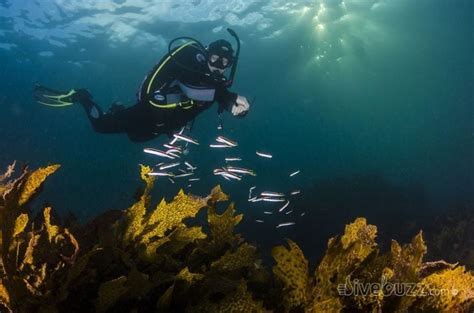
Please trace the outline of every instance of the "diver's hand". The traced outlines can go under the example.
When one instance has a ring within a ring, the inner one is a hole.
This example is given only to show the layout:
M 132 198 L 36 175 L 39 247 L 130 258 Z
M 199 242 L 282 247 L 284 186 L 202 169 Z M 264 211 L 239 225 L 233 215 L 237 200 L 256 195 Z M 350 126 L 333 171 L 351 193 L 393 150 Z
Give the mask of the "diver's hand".
M 246 114 L 249 110 L 250 109 L 250 105 L 247 99 L 243 96 L 238 95 L 236 100 L 234 105 L 233 105 L 231 109 L 231 113 L 235 116 L 242 116 Z

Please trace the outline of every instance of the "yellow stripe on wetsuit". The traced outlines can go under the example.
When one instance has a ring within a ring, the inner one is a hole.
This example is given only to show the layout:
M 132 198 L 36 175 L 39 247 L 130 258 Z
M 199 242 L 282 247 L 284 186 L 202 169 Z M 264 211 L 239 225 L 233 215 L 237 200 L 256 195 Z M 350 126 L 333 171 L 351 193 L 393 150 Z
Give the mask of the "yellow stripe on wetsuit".
M 184 44 L 169 55 L 161 65 L 160 65 L 151 78 L 147 88 L 147 94 L 149 94 L 151 89 L 151 86 L 156 77 L 159 72 L 163 67 L 173 56 L 184 48 L 192 44 L 194 42 L 191 42 Z M 191 103 L 191 105 L 186 107 L 183 107 L 183 109 L 189 109 L 194 105 L 193 100 L 189 100 L 184 102 L 173 103 L 167 104 L 160 104 L 156 103 L 149 99 L 149 103 L 153 106 L 160 108 L 166 108 L 168 109 L 175 108 L 179 105 L 184 104 Z

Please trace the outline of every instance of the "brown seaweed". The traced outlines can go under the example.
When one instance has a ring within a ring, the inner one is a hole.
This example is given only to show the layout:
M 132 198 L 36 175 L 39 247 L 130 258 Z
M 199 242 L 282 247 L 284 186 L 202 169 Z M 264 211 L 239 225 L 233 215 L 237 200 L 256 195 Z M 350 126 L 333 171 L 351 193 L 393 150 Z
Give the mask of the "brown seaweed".
M 155 208 L 151 207 L 150 191 L 153 187 L 154 179 L 146 174 L 151 170 L 142 165 L 141 176 L 145 185 L 135 203 L 122 212 L 115 211 L 97 218 L 86 226 L 79 226 L 69 229 L 51 219 L 52 210 L 49 206 L 41 210 L 40 217 L 35 219 L 28 207 L 32 198 L 38 193 L 46 178 L 60 167 L 54 165 L 32 171 L 26 168 L 14 179 L 15 163 L 0 178 L 0 312 L 48 312 L 316 312 L 467 312 L 474 302 L 474 276 L 461 265 L 438 261 L 425 262 L 423 258 L 428 251 L 421 231 L 409 243 L 402 245 L 393 240 L 390 250 L 383 254 L 376 242 L 377 228 L 362 217 L 347 225 L 344 234 L 329 239 L 326 253 L 313 272 L 303 252 L 295 242 L 287 240 L 288 246 L 278 246 L 271 250 L 275 263 L 271 272 L 263 266 L 258 249 L 234 231 L 244 216 L 238 213 L 231 202 L 221 214 L 216 203 L 229 200 L 218 185 L 208 196 L 201 197 L 180 191 L 170 203 L 163 199 Z M 354 292 L 354 283 L 379 286 L 403 286 L 409 284 L 414 288 L 401 294 L 395 294 L 389 288 L 380 288 L 359 293 Z M 207 225 L 197 225 L 194 219 L 202 211 L 207 211 Z

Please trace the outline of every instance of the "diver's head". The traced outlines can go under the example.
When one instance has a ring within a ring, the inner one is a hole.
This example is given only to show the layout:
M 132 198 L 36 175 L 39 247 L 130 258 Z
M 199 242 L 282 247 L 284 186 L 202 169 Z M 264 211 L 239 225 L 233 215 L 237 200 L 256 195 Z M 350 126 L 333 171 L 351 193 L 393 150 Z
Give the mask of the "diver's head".
M 207 51 L 207 56 L 208 66 L 211 72 L 214 73 L 223 74 L 225 70 L 231 66 L 234 61 L 233 50 L 231 44 L 225 40 L 221 39 L 211 43 L 206 49 Z

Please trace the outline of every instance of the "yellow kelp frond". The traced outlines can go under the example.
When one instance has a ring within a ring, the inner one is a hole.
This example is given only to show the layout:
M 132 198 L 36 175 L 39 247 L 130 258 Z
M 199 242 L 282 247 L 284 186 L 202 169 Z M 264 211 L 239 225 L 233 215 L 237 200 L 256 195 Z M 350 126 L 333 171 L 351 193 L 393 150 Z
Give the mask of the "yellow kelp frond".
M 421 268 L 423 256 L 426 254 L 427 248 L 423 239 L 421 230 L 412 240 L 410 244 L 404 245 L 403 248 L 394 240 L 392 240 L 391 249 L 391 254 L 390 267 L 394 270 L 395 274 L 393 280 L 404 282 L 414 282 L 418 281 L 418 273 Z
M 127 298 L 134 299 L 139 299 L 145 297 L 148 292 L 150 291 L 153 286 L 149 279 L 149 275 L 141 272 L 134 266 L 130 271 L 127 277 L 126 287 L 128 287 Z
M 150 168 L 142 165 L 140 175 L 146 185 L 137 202 L 124 211 L 115 210 L 85 226 L 73 224 L 71 232 L 55 219 L 51 208 L 42 209 L 37 219 L 33 218 L 29 209 L 31 199 L 47 176 L 56 170 L 56 165 L 30 173 L 26 168 L 14 181 L 9 181 L 13 166 L 0 179 L 0 312 L 20 312 L 99 312 L 304 312 L 309 313 L 330 312 L 467 312 L 474 301 L 474 276 L 463 267 L 443 261 L 422 262 L 427 249 L 421 232 L 408 244 L 402 245 L 393 240 L 389 252 L 381 253 L 376 243 L 377 228 L 361 217 L 346 226 L 344 233 L 329 240 L 326 252 L 319 264 L 315 264 L 314 276 L 308 274 L 310 266 L 299 246 L 291 240 L 271 250 L 275 263 L 271 272 L 263 266 L 256 247 L 248 243 L 235 229 L 243 218 L 232 203 L 221 212 L 216 202 L 229 200 L 218 185 L 204 198 L 180 191 L 172 201 L 162 200 L 154 209 L 149 207 L 154 178 L 148 175 Z M 203 208 L 207 208 L 207 223 L 197 216 Z M 409 295 L 395 293 L 401 289 Z M 375 283 L 383 289 L 372 289 Z M 409 290 L 405 284 L 416 287 Z
M 135 241 L 138 236 L 142 233 L 146 225 L 144 218 L 147 210 L 146 207 L 149 201 L 149 193 L 152 189 L 155 177 L 147 175 L 152 171 L 150 167 L 146 166 L 140 164 L 140 172 L 141 178 L 145 183 L 146 185 L 142 195 L 141 195 L 139 200 L 128 209 L 125 212 L 123 219 L 123 232 L 121 240 L 123 245 L 126 246 L 130 244 Z
M 202 280 L 205 276 L 205 275 L 198 273 L 191 273 L 188 268 L 189 267 L 185 267 L 176 275 L 176 279 L 185 281 L 191 284 L 197 281 L 198 281 Z
M 203 232 L 201 227 L 194 226 L 196 227 L 179 227 L 174 230 L 170 235 L 170 243 L 163 247 L 165 249 L 163 253 L 171 254 L 175 254 L 181 250 L 187 245 L 198 240 L 203 240 L 207 238 L 207 235 Z
M 138 253 L 140 260 L 151 263 L 157 261 L 157 260 L 159 256 L 157 252 L 157 249 L 162 246 L 166 243 L 170 242 L 170 240 L 169 236 L 165 236 L 167 237 L 157 238 L 152 241 L 151 241 L 146 244 L 141 244 Z
M 27 179 L 22 189 L 22 192 L 20 196 L 18 204 L 21 206 L 27 202 L 36 192 L 41 185 L 47 177 L 56 171 L 60 166 L 59 164 L 55 164 L 47 167 L 37 169 L 33 172 L 27 176 Z
M 367 225 L 365 218 L 357 218 L 354 222 L 346 226 L 345 234 L 340 238 L 334 237 L 329 240 L 326 253 L 316 270 L 315 276 L 317 282 L 313 292 L 314 301 L 319 302 L 331 301 L 328 303 L 336 303 L 336 300 L 330 300 L 334 297 L 338 297 L 335 286 L 345 283 L 349 276 L 366 258 L 371 253 L 376 249 L 375 239 L 377 230 L 375 226 L 371 225 Z
M 145 181 L 146 185 L 152 187 L 153 181 L 154 183 L 155 177 L 153 176 L 149 176 L 148 174 L 152 172 L 152 169 L 148 166 L 141 164 L 140 165 L 140 176 L 143 181 Z
M 467 312 L 469 305 L 474 307 L 474 277 L 470 272 L 466 272 L 464 266 L 460 266 L 453 269 L 449 269 L 436 273 L 430 275 L 421 280 L 419 286 L 421 286 L 417 291 L 420 295 L 417 301 L 417 308 L 426 311 L 447 312 L 445 313 L 456 312 Z
M 217 185 L 212 189 L 210 194 L 207 198 L 209 202 L 211 205 L 216 203 L 217 202 L 226 201 L 229 199 L 228 195 L 223 192 L 220 185 Z
M 308 274 L 308 262 L 303 253 L 296 243 L 290 240 L 287 240 L 289 249 L 283 246 L 277 246 L 272 249 L 272 255 L 276 262 L 276 264 L 273 268 L 273 272 L 275 276 L 283 285 L 283 300 L 286 310 L 290 311 L 295 308 L 302 308 L 306 306 L 310 298 L 310 284 Z
M 160 254 L 163 255 L 170 256 L 180 251 L 187 245 L 197 240 L 204 239 L 208 236 L 202 232 L 202 227 L 192 227 L 178 226 L 169 234 L 164 237 L 154 237 L 153 240 L 141 241 L 139 252 L 140 257 L 143 261 L 152 262 L 156 262 Z M 149 236 L 149 233 L 145 233 L 145 236 Z
M 153 170 L 148 166 L 147 166 L 140 164 L 140 174 L 141 178 L 146 184 L 142 197 L 148 198 L 149 193 L 153 187 L 154 182 L 155 180 L 155 176 L 153 176 L 147 175 Z M 144 200 L 148 201 L 148 199 Z M 148 204 L 146 201 L 146 205 Z
M 311 304 L 306 310 L 305 312 L 312 313 L 337 313 L 342 312 L 342 311 L 344 307 L 340 299 L 338 298 L 329 298 L 329 299 L 322 301 L 316 301 Z
M 207 205 L 206 203 L 206 199 L 191 195 L 187 195 L 181 190 L 170 203 L 166 203 L 166 201 L 162 200 L 155 210 L 152 212 L 147 220 L 147 225 L 151 226 L 152 230 L 144 234 L 142 242 L 146 242 L 150 238 L 154 236 L 163 237 L 165 232 L 183 224 L 183 219 L 195 217 L 198 212 Z
M 88 265 L 91 258 L 97 253 L 103 249 L 95 246 L 94 248 L 78 258 L 76 262 L 73 264 L 68 272 L 65 282 L 61 285 L 60 294 L 61 300 L 67 299 L 68 294 L 68 289 L 70 285 L 74 283 L 76 279 L 80 277 L 86 269 Z
M 141 166 L 141 177 L 146 182 L 147 186 L 140 200 L 127 210 L 125 212 L 122 220 L 117 226 L 117 237 L 121 238 L 123 247 L 139 245 L 140 249 L 139 254 L 142 260 L 152 261 L 156 260 L 156 249 L 171 239 L 162 238 L 167 234 L 167 232 L 176 228 L 185 228 L 184 219 L 195 217 L 201 209 L 209 205 L 208 203 L 214 201 L 221 201 L 227 197 L 218 187 L 214 188 L 209 196 L 203 198 L 192 195 L 186 195 L 181 189 L 171 202 L 167 203 L 164 198 L 153 211 L 147 213 L 148 194 L 153 183 L 154 178 L 147 175 L 151 170 L 149 167 Z M 204 238 L 201 231 L 194 229 L 194 233 L 188 232 L 189 235 L 194 235 L 195 239 Z
M 183 223 L 183 219 L 195 217 L 198 212 L 207 205 L 205 198 L 201 198 L 196 196 L 187 195 L 181 190 L 172 202 L 168 203 L 163 199 L 159 204 L 155 210 L 144 217 L 137 217 L 144 212 L 144 208 L 136 216 L 135 222 L 136 227 L 132 228 L 128 228 L 135 238 L 138 237 L 139 250 L 141 259 L 145 261 L 152 262 L 157 260 L 157 255 L 156 250 L 164 244 L 171 241 L 174 251 L 178 250 L 188 243 L 198 239 L 204 239 L 206 236 L 202 231 L 200 227 L 186 229 L 186 225 Z M 169 229 L 173 231 L 165 237 L 165 235 Z
M 40 235 L 32 235 L 29 240 L 28 243 L 26 250 L 24 254 L 20 269 L 21 270 L 26 266 L 34 264 L 34 252 L 37 246 L 39 241 Z
M 170 307 L 173 297 L 174 290 L 175 288 L 175 284 L 173 283 L 172 285 L 168 287 L 166 291 L 161 295 L 157 302 L 157 312 L 162 312 L 160 311 L 166 312 L 170 311 Z
M 0 199 L 1 199 L 6 191 L 10 188 L 11 182 L 7 181 L 11 177 L 14 172 L 16 164 L 16 162 L 15 160 L 12 164 L 7 167 L 7 169 L 4 174 L 0 175 Z M 1 206 L 1 201 L 0 203 L 0 208 Z
M 210 229 L 212 239 L 217 246 L 227 243 L 231 243 L 235 240 L 234 230 L 235 226 L 239 224 L 243 217 L 243 214 L 235 215 L 235 207 L 232 202 L 225 211 L 221 215 L 217 214 L 215 207 L 210 207 L 208 211 L 208 221 Z
M 8 166 L 6 172 L 1 175 L 0 176 L 0 183 L 2 183 L 6 180 L 9 179 L 14 172 L 15 167 L 16 165 L 16 161 L 15 161 L 10 165 Z
M 2 280 L 0 280 L 0 303 L 1 303 L 8 308 L 9 308 L 10 302 L 10 297 L 8 292 L 4 285 Z
M 182 227 L 178 228 L 170 235 L 170 239 L 173 241 L 186 242 L 184 243 L 191 242 L 192 242 L 196 240 L 203 239 L 207 238 L 207 235 L 202 231 L 202 227 L 198 226 L 193 226 L 195 227 Z
M 13 208 L 16 211 L 20 211 L 18 202 L 22 192 L 22 189 L 25 184 L 28 177 L 30 173 L 26 167 L 23 167 L 21 174 L 17 177 L 8 181 L 1 182 L 0 187 L 1 185 L 0 204 L 0 208 L 7 208 L 10 212 Z M 0 212 L 3 215 L 9 212 Z M 10 178 L 10 175 L 7 175 L 6 178 Z
M 8 181 L 15 171 L 16 161 L 15 161 L 10 165 L 8 166 L 5 172 L 1 175 L 0 176 L 0 199 L 2 200 L 4 199 L 2 199 L 5 193 L 10 187 L 12 183 L 13 182 Z M 0 203 L 1 205 L 1 201 Z
M 137 237 L 142 233 L 145 227 L 144 220 L 144 216 L 146 212 L 145 202 L 145 194 L 141 199 L 134 204 L 128 209 L 126 211 L 123 217 L 124 232 L 122 236 L 122 243 L 124 247 L 134 242 Z
M 377 232 L 376 226 L 372 225 L 367 225 L 366 218 L 357 218 L 352 224 L 346 225 L 344 234 L 341 238 L 341 241 L 343 249 L 347 249 L 350 245 L 354 244 L 355 246 L 353 248 L 360 257 L 361 261 L 372 252 L 376 245 L 375 240 Z
M 217 302 L 210 302 L 207 298 L 206 301 L 201 301 L 200 305 L 195 307 L 188 307 L 186 311 L 188 312 L 217 313 L 238 313 L 242 312 L 255 313 L 265 312 L 265 309 L 260 301 L 255 301 L 253 298 L 251 293 L 247 290 L 247 286 L 244 280 L 241 280 L 235 291 L 216 303 Z
M 50 216 L 51 211 L 51 207 L 46 207 L 48 208 L 45 208 L 43 213 L 44 217 L 44 224 L 48 237 L 49 242 L 51 243 L 53 238 L 55 238 L 59 233 L 59 227 L 51 224 L 51 214 Z
M 12 237 L 14 238 L 15 237 L 22 233 L 25 229 L 28 223 L 29 219 L 28 215 L 24 213 L 18 216 L 15 222 L 13 233 Z
M 97 301 L 96 302 L 96 312 L 105 312 L 110 308 L 126 293 L 128 289 L 125 285 L 127 281 L 127 277 L 122 276 L 115 279 L 102 283 L 99 288 Z
M 225 272 L 236 272 L 244 268 L 254 267 L 254 264 L 257 260 L 257 248 L 247 243 L 241 244 L 234 253 L 230 249 L 219 259 L 215 261 L 211 264 L 211 269 L 215 270 L 222 273 Z

